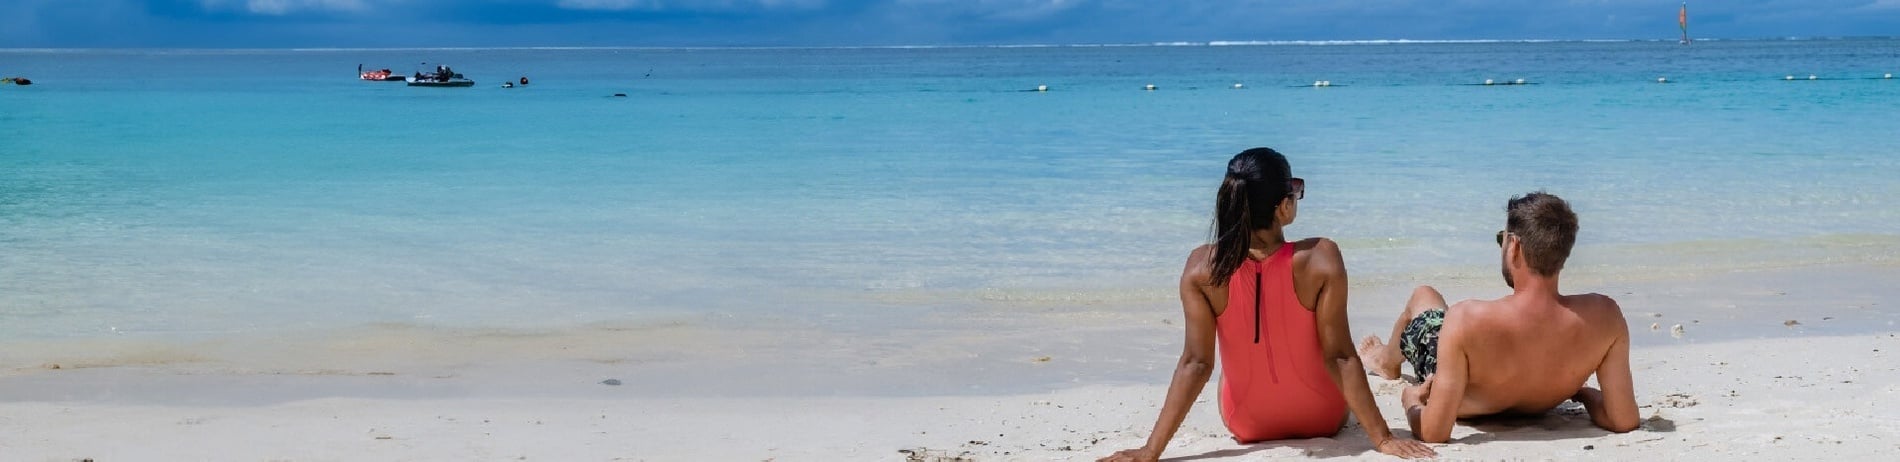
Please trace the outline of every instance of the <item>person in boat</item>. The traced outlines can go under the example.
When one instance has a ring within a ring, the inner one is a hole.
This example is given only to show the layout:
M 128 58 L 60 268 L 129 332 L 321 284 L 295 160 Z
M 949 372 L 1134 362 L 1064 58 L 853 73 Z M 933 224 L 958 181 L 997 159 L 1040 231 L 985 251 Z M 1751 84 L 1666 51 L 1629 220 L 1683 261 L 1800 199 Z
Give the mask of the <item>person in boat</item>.
M 1152 433 L 1143 447 L 1121 451 L 1100 460 L 1105 462 L 1154 461 L 1160 457 L 1211 376 L 1217 352 L 1222 372 L 1219 390 L 1219 411 L 1229 432 L 1238 443 L 1334 436 L 1347 422 L 1348 412 L 1358 419 L 1378 452 L 1406 458 L 1432 457 L 1436 454 L 1421 442 L 1394 436 L 1377 406 L 1350 334 L 1347 312 L 1348 275 L 1338 245 L 1324 237 L 1287 241 L 1284 230 L 1296 220 L 1305 180 L 1293 177 L 1286 157 L 1270 148 L 1253 148 L 1232 157 L 1216 196 L 1214 243 L 1198 247 L 1188 256 L 1179 284 L 1185 319 L 1185 345 Z
M 1616 433 L 1630 432 L 1640 425 L 1629 361 L 1629 336 L 1626 321 L 1616 301 L 1601 294 L 1562 295 L 1558 288 L 1558 276 L 1573 246 L 1579 223 L 1565 200 L 1541 191 L 1508 200 L 1506 228 L 1498 233 L 1504 283 L 1514 292 L 1498 300 L 1468 300 L 1448 306 L 1440 292 L 1426 285 L 1417 288 L 1395 324 L 1389 344 L 1370 336 L 1362 341 L 1360 353 L 1370 371 L 1387 379 L 1398 378 L 1400 359 L 1410 362 L 1422 383 L 1403 390 L 1401 399 L 1414 434 L 1426 442 L 1447 442 L 1457 419 L 1502 414 L 1539 415 L 1568 400 L 1581 403 L 1595 425 Z M 1585 385 L 1593 374 L 1601 390 Z

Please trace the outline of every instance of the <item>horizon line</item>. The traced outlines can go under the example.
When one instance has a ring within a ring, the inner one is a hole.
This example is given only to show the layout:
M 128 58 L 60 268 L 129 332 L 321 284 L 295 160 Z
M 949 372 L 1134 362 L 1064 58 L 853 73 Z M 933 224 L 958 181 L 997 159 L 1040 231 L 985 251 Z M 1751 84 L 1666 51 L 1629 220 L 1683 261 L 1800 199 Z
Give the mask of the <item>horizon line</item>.
M 0 51 L 181 51 L 290 51 L 313 52 L 346 51 L 472 51 L 495 50 L 749 50 L 844 49 L 969 49 L 992 48 L 1097 48 L 1120 47 L 1213 47 L 1401 45 L 1470 44 L 1603 43 L 1677 42 L 1678 38 L 1560 39 L 1403 39 L 1323 40 L 1229 40 L 1108 43 L 1072 43 L 974 44 L 940 45 L 917 44 L 905 45 L 767 45 L 694 46 L 632 45 L 568 46 L 532 46 L 384 47 L 263 47 L 226 48 L 206 47 L 24 47 L 14 48 L 0 47 Z M 1694 40 L 1712 42 L 1898 40 L 1900 36 L 1788 36 L 1747 38 L 1704 37 Z

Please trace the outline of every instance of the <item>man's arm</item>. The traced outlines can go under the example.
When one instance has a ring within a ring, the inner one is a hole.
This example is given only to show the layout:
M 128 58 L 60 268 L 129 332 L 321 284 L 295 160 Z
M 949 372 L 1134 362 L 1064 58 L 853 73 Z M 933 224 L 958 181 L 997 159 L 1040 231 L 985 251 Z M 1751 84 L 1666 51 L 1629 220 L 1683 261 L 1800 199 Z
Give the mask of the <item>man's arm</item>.
M 1583 404 L 1590 415 L 1594 424 L 1609 431 L 1620 433 L 1632 431 L 1640 425 L 1640 418 L 1633 390 L 1633 379 L 1629 364 L 1629 337 L 1626 323 L 1619 314 L 1617 318 L 1617 338 L 1596 371 L 1596 379 L 1602 391 L 1586 387 L 1581 388 L 1573 399 Z
M 1431 382 L 1431 377 L 1425 377 L 1420 385 L 1406 387 L 1401 394 L 1401 406 L 1404 412 L 1409 428 L 1415 436 L 1419 435 L 1419 421 L 1426 402 L 1426 397 L 1430 396 Z
M 1468 364 L 1466 360 L 1461 325 L 1464 311 L 1454 307 L 1446 311 L 1446 319 L 1440 331 L 1437 355 L 1437 369 L 1427 383 L 1420 386 L 1413 403 L 1406 403 L 1408 418 L 1411 422 L 1416 438 L 1429 443 L 1446 443 L 1456 422 L 1468 378 Z

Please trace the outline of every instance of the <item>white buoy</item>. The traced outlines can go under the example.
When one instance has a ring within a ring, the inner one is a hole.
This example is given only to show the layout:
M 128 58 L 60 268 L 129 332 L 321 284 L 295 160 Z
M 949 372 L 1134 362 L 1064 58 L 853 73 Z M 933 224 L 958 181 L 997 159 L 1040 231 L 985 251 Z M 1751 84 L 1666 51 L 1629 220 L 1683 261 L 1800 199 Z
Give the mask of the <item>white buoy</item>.
M 1817 76 L 1812 74 L 1808 76 L 1808 80 L 1817 80 Z
M 1153 84 L 1148 84 L 1144 86 L 1144 90 L 1151 91 L 1157 90 L 1157 86 Z
M 1658 83 L 1668 83 L 1668 81 L 1666 77 L 1659 77 L 1657 80 Z
M 1331 84 L 1330 80 L 1325 80 L 1321 81 L 1321 86 L 1325 87 L 1329 87 L 1332 85 Z
M 1312 86 L 1316 87 L 1320 87 L 1324 86 L 1324 82 L 1316 80 L 1313 84 Z
M 1048 91 L 1048 86 L 1046 85 L 1039 85 L 1036 87 L 1036 91 L 1040 92 L 1044 92 Z
M 1487 79 L 1482 83 L 1485 85 L 1493 85 L 1494 81 L 1491 79 Z
M 1518 85 L 1522 85 L 1526 83 L 1526 79 L 1519 78 L 1514 81 L 1514 84 Z
M 1231 88 L 1234 89 L 1242 89 L 1244 88 L 1243 84 L 1239 83 L 1234 83 Z
M 1886 79 L 1892 79 L 1894 74 L 1888 73 L 1886 74 L 1885 74 L 1883 78 Z
M 1792 75 L 1788 75 L 1784 77 L 1784 80 L 1788 80 L 1790 81 L 1794 80 L 1794 76 Z

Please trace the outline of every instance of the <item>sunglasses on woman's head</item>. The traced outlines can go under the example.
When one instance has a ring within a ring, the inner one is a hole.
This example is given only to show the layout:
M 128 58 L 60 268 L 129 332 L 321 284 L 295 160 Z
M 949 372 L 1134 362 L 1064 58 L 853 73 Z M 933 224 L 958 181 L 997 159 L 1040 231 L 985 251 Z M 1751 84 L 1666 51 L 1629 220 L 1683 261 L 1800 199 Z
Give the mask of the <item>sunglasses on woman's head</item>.
M 1300 200 L 1303 199 L 1304 193 L 1304 180 L 1300 178 L 1290 178 L 1287 183 L 1289 192 L 1288 196 L 1296 200 Z

